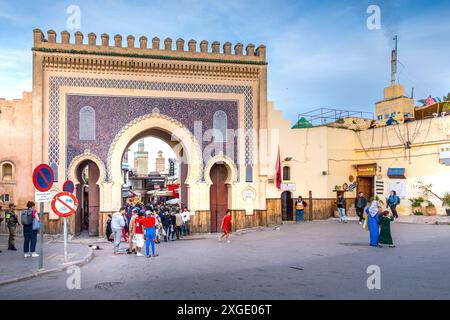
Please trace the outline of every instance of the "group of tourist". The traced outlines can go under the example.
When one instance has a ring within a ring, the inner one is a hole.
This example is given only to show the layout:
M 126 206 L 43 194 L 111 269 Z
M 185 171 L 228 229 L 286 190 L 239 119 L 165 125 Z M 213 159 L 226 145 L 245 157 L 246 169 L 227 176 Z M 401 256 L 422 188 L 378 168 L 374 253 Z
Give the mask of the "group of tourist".
M 106 233 L 107 239 L 113 242 L 113 249 L 115 254 L 120 254 L 119 246 L 122 240 L 129 243 L 128 254 L 135 254 L 139 257 L 143 257 L 142 249 L 145 243 L 146 257 L 157 257 L 155 244 L 165 242 L 179 240 L 181 237 L 190 235 L 190 211 L 185 207 L 182 212 L 178 205 L 162 204 L 139 205 L 122 207 L 119 211 L 110 216 L 107 222 Z M 150 246 L 152 250 L 152 254 L 150 256 Z
M 359 224 L 361 224 L 365 221 L 364 214 L 364 210 L 366 209 L 368 202 L 366 198 L 362 192 L 359 192 L 356 197 L 354 201 L 354 206 L 356 213 L 359 218 Z M 392 190 L 386 200 L 387 202 L 386 208 L 390 209 L 394 218 L 398 218 L 397 206 L 400 202 L 400 198 L 397 196 L 396 191 Z M 339 214 L 339 222 L 347 223 L 346 210 L 346 200 L 341 192 L 337 199 L 336 204 Z
M 5 218 L 9 233 L 8 242 L 8 250 L 13 251 L 17 251 L 15 244 L 16 230 L 18 226 L 23 226 L 24 248 L 24 258 L 33 257 L 39 257 L 39 254 L 36 253 L 37 235 L 40 229 L 40 218 L 35 207 L 35 203 L 32 201 L 28 201 L 26 210 L 22 212 L 20 222 L 15 212 L 16 206 L 12 203 L 8 205 L 8 209 L 5 213 Z M 0 215 L 0 223 L 2 223 L 4 219 Z

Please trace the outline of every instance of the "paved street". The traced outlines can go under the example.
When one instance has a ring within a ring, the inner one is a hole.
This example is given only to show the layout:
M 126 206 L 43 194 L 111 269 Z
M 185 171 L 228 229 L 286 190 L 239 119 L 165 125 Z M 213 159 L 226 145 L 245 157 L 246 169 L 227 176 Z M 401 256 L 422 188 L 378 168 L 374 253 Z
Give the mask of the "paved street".
M 0 287 L 0 299 L 91 299 L 312 299 L 423 299 L 450 298 L 450 274 L 448 270 L 450 263 L 450 225 L 392 224 L 395 248 L 372 248 L 367 245 L 369 234 L 356 223 L 340 224 L 335 221 L 318 221 L 300 225 L 290 224 L 281 226 L 281 230 L 265 229 L 261 231 L 251 231 L 231 236 L 232 244 L 220 243 L 211 235 L 192 240 L 164 243 L 158 246 L 160 257 L 155 259 L 140 258 L 126 255 L 113 256 L 110 245 L 105 243 L 104 250 L 95 251 L 96 257 L 88 264 L 81 268 L 81 290 L 67 290 L 66 285 L 67 274 L 60 272 Z M 368 290 L 366 284 L 369 275 L 365 271 L 369 265 L 378 265 L 381 269 L 381 290 Z

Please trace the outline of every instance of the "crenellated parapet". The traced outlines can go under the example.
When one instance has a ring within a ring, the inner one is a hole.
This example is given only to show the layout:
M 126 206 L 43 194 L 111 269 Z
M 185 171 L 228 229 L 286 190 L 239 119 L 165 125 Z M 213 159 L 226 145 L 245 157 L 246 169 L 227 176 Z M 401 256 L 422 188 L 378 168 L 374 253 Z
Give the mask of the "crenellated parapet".
M 89 33 L 86 38 L 83 33 L 79 31 L 75 32 L 72 37 L 68 31 L 62 31 L 59 38 L 55 30 L 49 30 L 46 35 L 39 29 L 34 29 L 34 51 L 54 52 L 59 53 L 109 55 L 125 56 L 130 55 L 132 58 L 141 56 L 147 58 L 202 61 L 209 62 L 266 65 L 266 48 L 263 44 L 255 48 L 254 44 L 248 44 L 245 48 L 242 43 L 238 43 L 233 46 L 231 42 L 226 42 L 221 46 L 220 42 L 214 41 L 210 43 L 205 40 L 198 42 L 192 39 L 187 42 L 181 38 L 174 40 L 168 37 L 161 41 L 158 37 L 152 38 L 150 45 L 147 37 L 143 36 L 138 38 L 138 45 L 133 35 L 128 35 L 125 42 L 122 35 L 117 34 L 113 36 L 111 41 L 110 36 L 104 32 L 99 38 L 95 33 Z

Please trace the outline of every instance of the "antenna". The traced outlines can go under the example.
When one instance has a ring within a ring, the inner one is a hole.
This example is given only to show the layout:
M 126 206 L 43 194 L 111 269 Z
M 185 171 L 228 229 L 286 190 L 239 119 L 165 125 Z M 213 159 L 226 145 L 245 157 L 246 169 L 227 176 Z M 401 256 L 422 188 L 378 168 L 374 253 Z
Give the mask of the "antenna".
M 397 60 L 398 48 L 397 50 L 398 37 L 396 34 L 393 39 L 395 42 L 395 48 L 396 49 L 392 50 L 391 63 L 391 85 L 394 85 L 396 81 L 397 66 Z

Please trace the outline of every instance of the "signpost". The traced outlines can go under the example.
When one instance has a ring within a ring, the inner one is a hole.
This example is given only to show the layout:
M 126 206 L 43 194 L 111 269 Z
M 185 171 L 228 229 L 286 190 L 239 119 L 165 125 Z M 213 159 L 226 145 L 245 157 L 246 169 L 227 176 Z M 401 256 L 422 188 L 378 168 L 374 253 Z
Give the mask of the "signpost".
M 54 179 L 54 175 L 53 171 L 49 165 L 45 164 L 40 164 L 34 169 L 32 177 L 33 183 L 36 189 L 42 193 L 46 193 L 43 195 L 36 192 L 35 199 L 39 200 L 40 206 L 40 210 L 39 214 L 41 225 L 39 232 L 40 232 L 40 253 L 38 263 L 38 269 L 43 269 L 44 243 L 44 237 L 43 233 L 44 223 L 44 202 L 49 199 L 47 191 L 49 191 L 53 185 Z
M 64 261 L 66 262 L 68 261 L 67 246 L 67 239 L 68 235 L 67 226 L 67 218 L 75 213 L 78 205 L 78 201 L 74 194 L 67 192 L 60 192 L 54 196 L 51 205 L 53 212 L 64 219 Z

